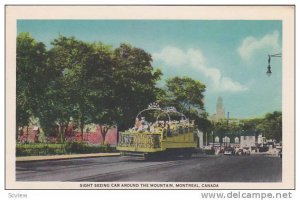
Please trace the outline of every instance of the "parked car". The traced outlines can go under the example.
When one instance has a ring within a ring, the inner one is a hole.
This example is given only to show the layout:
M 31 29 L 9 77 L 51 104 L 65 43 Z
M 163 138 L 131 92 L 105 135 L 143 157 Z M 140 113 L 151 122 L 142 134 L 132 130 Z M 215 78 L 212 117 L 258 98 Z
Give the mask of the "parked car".
M 281 159 L 282 157 L 282 151 L 278 151 L 280 152 L 278 154 Z
M 236 155 L 246 156 L 250 155 L 250 149 L 248 148 L 241 148 L 236 151 Z
M 244 154 L 243 149 L 238 149 L 236 155 L 243 155 Z
M 281 159 L 282 157 L 282 147 L 278 147 L 277 149 L 278 151 L 278 155 Z
M 224 149 L 224 155 L 234 155 L 234 149 L 230 147 L 228 147 Z

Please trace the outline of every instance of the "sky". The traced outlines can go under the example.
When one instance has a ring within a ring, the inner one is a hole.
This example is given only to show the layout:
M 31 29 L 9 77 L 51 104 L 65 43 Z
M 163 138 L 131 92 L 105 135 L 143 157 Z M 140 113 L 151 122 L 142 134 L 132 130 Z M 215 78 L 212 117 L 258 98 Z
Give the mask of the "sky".
M 277 20 L 154 20 L 17 20 L 17 35 L 21 32 L 29 32 L 33 38 L 51 48 L 51 41 L 60 36 L 73 36 L 78 39 L 89 42 L 101 42 L 116 48 L 122 43 L 129 43 L 134 46 L 143 49 L 152 55 L 153 60 L 152 67 L 162 69 L 163 76 L 158 85 L 163 86 L 166 79 L 176 76 L 187 76 L 199 81 L 206 85 L 205 98 L 205 110 L 211 115 L 215 113 L 217 100 L 219 96 L 223 98 L 225 113 L 229 112 L 230 118 L 246 118 L 263 117 L 267 112 L 282 111 L 282 59 L 277 57 L 271 58 L 272 74 L 269 78 L 266 74 L 269 54 L 282 53 L 282 22 Z

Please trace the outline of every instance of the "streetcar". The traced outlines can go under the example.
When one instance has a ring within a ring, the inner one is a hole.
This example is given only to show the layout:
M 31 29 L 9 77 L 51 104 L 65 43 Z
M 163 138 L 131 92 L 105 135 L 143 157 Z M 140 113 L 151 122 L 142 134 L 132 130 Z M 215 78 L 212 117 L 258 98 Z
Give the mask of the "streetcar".
M 179 112 L 173 107 L 160 108 L 158 104 L 150 104 L 147 108 L 141 111 L 137 114 L 134 127 L 119 133 L 119 141 L 117 147 L 117 149 L 123 157 L 132 157 L 141 158 L 147 160 L 147 159 L 164 158 L 178 156 L 182 156 L 187 158 L 191 157 L 197 146 L 197 134 L 198 130 L 193 121 L 189 120 L 184 114 Z M 151 122 L 148 121 L 145 116 L 148 116 L 144 113 L 151 111 L 155 113 L 151 115 L 155 120 Z

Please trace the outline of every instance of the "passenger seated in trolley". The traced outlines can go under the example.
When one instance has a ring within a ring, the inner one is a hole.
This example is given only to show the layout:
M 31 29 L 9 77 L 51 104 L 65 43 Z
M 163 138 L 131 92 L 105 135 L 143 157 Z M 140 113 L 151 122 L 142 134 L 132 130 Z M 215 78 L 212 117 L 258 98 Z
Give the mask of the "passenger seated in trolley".
M 140 118 L 136 118 L 135 120 L 135 124 L 133 128 L 132 129 L 136 131 L 137 130 L 138 130 L 141 125 L 141 123 L 139 119 Z
M 172 132 L 171 131 L 169 122 L 167 120 L 166 124 L 167 132 L 167 136 L 172 136 Z
M 136 118 L 135 123 L 135 127 L 134 125 L 133 130 L 138 131 L 143 131 L 147 130 L 150 131 L 150 125 L 145 119 L 145 117 L 141 117 L 141 120 L 138 119 L 140 118 Z
M 153 123 L 148 123 L 145 119 L 145 117 L 141 117 L 141 121 L 139 118 L 136 118 L 134 127 L 131 129 L 134 131 L 140 131 L 138 132 L 145 131 L 154 132 L 159 131 L 157 132 L 164 131 L 165 131 L 167 137 L 173 136 L 173 134 L 178 135 L 179 122 L 174 120 L 172 121 L 163 121 L 165 120 L 157 121 L 152 124 Z M 185 122 L 186 122 L 186 120 L 182 120 Z

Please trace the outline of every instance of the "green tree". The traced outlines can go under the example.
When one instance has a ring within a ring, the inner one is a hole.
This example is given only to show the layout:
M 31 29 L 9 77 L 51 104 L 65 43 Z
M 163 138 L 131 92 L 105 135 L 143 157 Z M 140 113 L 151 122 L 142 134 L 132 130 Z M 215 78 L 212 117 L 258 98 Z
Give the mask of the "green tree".
M 261 123 L 261 119 L 257 118 L 252 118 L 254 119 L 248 119 L 242 120 L 242 122 L 241 126 L 242 130 L 253 131 L 257 131 L 257 126 Z
M 114 61 L 116 65 L 113 75 L 114 82 L 115 86 L 114 95 L 117 100 L 115 103 L 115 111 L 118 115 L 117 119 L 118 125 L 118 129 L 121 130 L 127 129 L 127 128 L 132 126 L 136 115 L 139 111 L 145 108 L 151 102 L 155 101 L 157 94 L 158 90 L 156 87 L 156 83 L 160 78 L 162 74 L 160 70 L 154 70 L 152 66 L 152 60 L 151 55 L 146 52 L 142 49 L 136 48 L 131 46 L 127 44 L 121 44 L 114 52 Z
M 117 122 L 117 113 L 115 109 L 115 105 L 117 101 L 115 93 L 115 83 L 113 79 L 113 73 L 115 69 L 116 64 L 113 59 L 113 53 L 110 47 L 104 45 L 100 43 L 92 43 L 93 52 L 90 56 L 89 65 L 87 65 L 86 71 L 88 79 L 88 83 L 90 92 L 89 96 L 89 100 L 92 106 L 92 113 L 91 118 L 93 123 L 100 125 L 101 134 L 103 139 L 103 144 L 105 141 L 106 135 L 110 127 L 115 126 Z
M 181 112 L 187 116 L 191 119 L 195 120 L 195 122 L 202 131 L 206 132 L 211 125 L 207 118 L 208 114 L 205 112 L 203 98 L 204 100 L 205 85 L 200 82 L 201 81 L 194 80 L 188 77 L 173 77 L 175 78 L 167 79 L 166 84 L 165 91 L 158 94 L 160 94 L 158 98 L 159 103 L 163 106 L 173 106 L 177 108 Z
M 227 125 L 225 120 L 221 120 L 223 121 L 219 121 L 214 124 L 214 126 L 215 136 L 219 136 L 221 142 L 222 142 L 221 139 L 222 137 L 223 139 L 224 134 L 228 132 L 227 129 Z
M 20 33 L 17 38 L 17 46 L 16 73 L 16 122 L 17 128 L 25 126 L 29 124 L 29 118 L 32 116 L 39 117 L 42 109 L 41 105 L 44 101 L 47 85 L 51 77 L 52 72 L 48 65 L 47 52 L 43 43 L 35 41 L 30 35 L 29 33 Z
M 282 112 L 276 111 L 272 112 L 274 113 L 267 113 L 261 121 L 260 125 L 259 123 L 258 126 L 258 131 L 259 129 L 261 133 L 262 132 L 267 139 L 275 139 L 277 142 L 282 141 Z
M 187 110 L 189 115 L 191 111 L 191 109 L 198 110 L 204 110 L 204 101 L 203 103 L 205 89 L 205 85 L 200 82 L 201 81 L 194 80 L 188 77 L 173 77 L 175 78 L 168 79 L 166 82 L 166 86 L 167 90 L 166 95 L 167 99 L 172 103 L 173 102 L 178 105 L 181 109 Z
M 90 97 L 93 92 L 90 86 L 89 75 L 94 64 L 92 56 L 94 56 L 94 50 L 92 45 L 75 39 L 74 37 L 65 37 L 61 36 L 52 42 L 53 47 L 51 50 L 52 60 L 52 64 L 56 67 L 53 67 L 61 71 L 62 78 L 57 85 L 62 87 L 61 88 L 60 92 L 56 92 L 56 98 L 61 106 L 60 105 L 58 110 L 59 112 L 58 121 L 62 124 L 68 122 L 69 118 L 71 117 L 76 120 L 79 125 L 81 133 L 81 137 L 83 140 L 83 132 L 85 124 L 90 123 L 91 119 L 92 110 L 93 106 L 90 101 Z M 66 100 L 70 106 L 65 105 Z M 68 107 L 70 109 L 67 112 Z
M 64 133 L 74 112 L 73 108 L 74 104 L 70 94 L 69 93 L 68 87 L 70 87 L 68 82 L 64 74 L 61 70 L 58 70 L 57 75 L 48 85 L 46 94 L 46 98 L 43 104 L 43 110 L 41 113 L 42 116 L 40 120 L 42 126 L 45 131 L 46 135 L 50 135 L 57 136 L 59 141 L 64 143 Z M 52 56 L 54 55 L 50 55 L 51 61 L 53 61 Z M 52 63 L 51 63 L 54 68 L 56 66 Z M 53 52 L 49 53 L 52 54 Z M 58 130 L 58 135 L 57 133 Z

